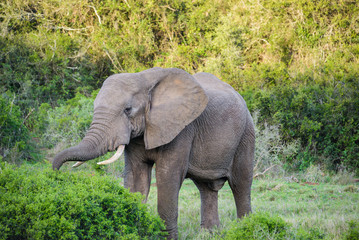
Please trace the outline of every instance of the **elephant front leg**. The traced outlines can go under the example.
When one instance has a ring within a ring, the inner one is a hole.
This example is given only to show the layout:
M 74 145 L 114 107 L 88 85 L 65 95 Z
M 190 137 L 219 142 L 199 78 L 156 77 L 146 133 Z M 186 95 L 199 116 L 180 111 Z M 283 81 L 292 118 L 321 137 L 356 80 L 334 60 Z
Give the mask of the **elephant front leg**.
M 158 212 L 160 216 L 165 222 L 166 226 L 166 230 L 168 233 L 168 239 L 178 239 L 178 230 L 177 226 L 178 212 L 178 199 L 180 186 L 182 181 L 179 177 L 175 180 L 174 176 L 171 174 L 167 174 L 163 173 L 163 171 L 156 169 L 157 190 L 158 190 L 157 194 L 158 198 L 157 206 Z
M 151 173 L 153 164 L 142 162 L 137 162 L 125 161 L 125 168 L 124 187 L 129 189 L 132 192 L 139 192 L 145 196 L 145 201 L 147 201 L 148 194 L 149 194 L 151 179 Z
M 172 156 L 164 156 L 164 158 L 156 162 L 156 177 L 158 201 L 157 204 L 158 212 L 160 216 L 165 222 L 166 226 L 166 230 L 168 233 L 168 239 L 178 239 L 178 229 L 177 225 L 178 215 L 178 203 L 179 191 L 186 174 L 187 168 L 187 161 L 189 153 L 185 151 L 180 153 L 174 154 L 169 154 Z

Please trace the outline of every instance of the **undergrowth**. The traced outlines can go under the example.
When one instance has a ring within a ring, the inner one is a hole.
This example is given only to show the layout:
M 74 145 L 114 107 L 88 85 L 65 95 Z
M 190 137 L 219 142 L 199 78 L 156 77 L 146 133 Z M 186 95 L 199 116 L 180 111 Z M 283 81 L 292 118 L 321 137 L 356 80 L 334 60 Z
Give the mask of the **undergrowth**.
M 53 171 L 49 165 L 24 165 L 18 168 L 2 163 L 0 167 L 0 239 L 157 239 L 164 238 L 164 224 L 158 216 L 150 214 L 146 206 L 141 202 L 143 198 L 140 194 L 130 194 L 128 190 L 120 186 L 117 180 L 112 177 L 101 176 L 95 172 L 86 171 L 68 172 L 61 172 Z
M 320 232 L 314 228 L 308 231 L 301 228 L 299 229 L 293 229 L 290 224 L 284 221 L 281 217 L 272 215 L 268 213 L 255 213 L 245 217 L 241 220 L 235 221 L 230 225 L 228 230 L 224 234 L 224 239 L 228 240 L 235 239 L 239 240 L 244 239 L 252 240 L 263 239 L 273 239 L 278 240 L 283 239 L 296 239 L 300 240 L 311 239 L 311 240 L 324 239 L 324 234 Z

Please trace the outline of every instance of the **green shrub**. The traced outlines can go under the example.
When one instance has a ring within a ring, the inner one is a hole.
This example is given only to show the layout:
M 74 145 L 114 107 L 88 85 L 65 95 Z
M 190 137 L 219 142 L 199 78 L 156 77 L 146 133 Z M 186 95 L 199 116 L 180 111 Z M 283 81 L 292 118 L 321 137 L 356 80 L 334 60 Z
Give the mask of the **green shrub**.
M 93 89 L 99 87 L 98 81 L 103 80 L 97 70 L 95 64 L 89 62 L 87 58 L 80 60 L 76 60 L 70 57 L 75 54 L 79 44 L 68 36 L 58 33 L 52 34 L 47 32 L 43 33 L 31 33 L 20 35 L 10 35 L 6 37 L 0 37 L 0 60 L 1 64 L 0 77 L 2 84 L 0 87 L 0 93 L 10 91 L 16 94 L 18 104 L 23 112 L 29 112 L 33 109 L 37 109 L 40 104 L 46 102 L 54 106 L 59 99 L 68 99 L 75 96 L 76 89 L 79 87 L 90 87 Z
M 359 169 L 358 161 L 359 153 L 358 141 L 359 137 L 359 131 L 357 127 L 359 120 L 359 89 L 358 84 L 349 81 L 334 86 L 318 84 L 307 86 L 304 85 L 296 87 L 279 85 L 267 90 L 256 93 L 254 108 L 260 109 L 261 117 L 260 122 L 266 121 L 272 124 L 279 124 L 281 127 L 280 131 L 284 141 L 289 142 L 298 139 L 302 146 L 302 150 L 297 156 L 297 161 L 293 162 L 294 168 L 303 170 L 315 161 L 322 161 L 321 156 L 325 157 L 324 163 L 332 169 L 337 169 L 342 165 L 351 170 L 355 170 Z
M 42 136 L 43 143 L 49 147 L 53 147 L 57 144 L 63 142 L 67 146 L 74 145 L 80 141 L 84 136 L 91 123 L 93 114 L 93 101 L 96 96 L 98 91 L 94 91 L 91 97 L 87 97 L 80 93 L 77 93 L 75 97 L 61 104 L 57 107 L 48 110 L 45 114 L 46 117 L 43 124 L 46 126 L 44 133 Z
M 352 240 L 359 239 L 359 222 L 354 220 L 353 220 L 349 222 L 349 228 L 347 233 L 345 237 L 346 240 Z
M 273 217 L 268 214 L 264 213 L 258 213 L 256 214 L 251 214 L 237 221 L 235 221 L 226 233 L 224 239 L 246 239 L 250 240 L 263 239 L 284 239 L 287 234 L 289 226 L 284 220 L 279 217 Z
M 5 93 L 4 95 L 0 95 L 0 155 L 4 156 L 4 159 L 13 163 L 17 162 L 17 158 L 29 157 L 26 151 L 30 148 L 28 146 L 29 136 L 29 132 L 24 123 L 20 109 L 14 102 L 15 100 L 15 94 L 11 97 Z
M 275 174 L 278 175 L 279 171 L 283 170 L 283 166 L 285 166 L 286 162 L 296 156 L 300 147 L 298 141 L 285 142 L 281 139 L 280 130 L 280 126 L 276 125 L 269 125 L 264 122 L 263 124 L 258 123 L 259 112 L 254 112 L 252 115 L 255 126 L 256 145 L 255 152 L 254 175 L 259 177 L 266 169 L 270 169 L 275 166 L 276 166 Z
M 143 197 L 139 194 L 130 194 L 127 189 L 122 188 L 116 179 L 89 172 L 64 172 L 52 171 L 50 165 L 40 166 L 23 165 L 19 168 L 10 165 L 0 164 L 0 239 L 7 239 L 158 239 L 163 238 L 164 225 L 158 216 L 151 216 L 145 205 L 141 203 Z
M 316 240 L 325 239 L 325 235 L 318 230 L 319 229 L 313 228 L 312 228 L 308 230 L 304 230 L 303 228 L 298 228 L 300 229 L 294 230 L 293 229 L 292 238 L 289 239 L 304 240 Z
M 238 239 L 238 240 L 245 239 L 249 240 L 270 239 L 276 240 L 285 239 L 310 240 L 323 239 L 324 235 L 314 228 L 307 231 L 301 228 L 297 229 L 292 228 L 290 224 L 286 223 L 283 219 L 278 216 L 270 216 L 269 213 L 255 213 L 238 220 L 234 221 L 227 231 L 224 232 L 224 238 L 229 240 Z

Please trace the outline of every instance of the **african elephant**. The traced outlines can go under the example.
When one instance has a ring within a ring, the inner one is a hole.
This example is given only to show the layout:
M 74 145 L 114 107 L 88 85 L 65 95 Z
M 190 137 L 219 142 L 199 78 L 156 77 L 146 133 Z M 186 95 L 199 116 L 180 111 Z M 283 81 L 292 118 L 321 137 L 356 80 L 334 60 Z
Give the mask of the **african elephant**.
M 140 192 L 147 198 L 150 186 L 152 166 L 156 163 L 156 180 L 158 191 L 158 213 L 164 221 L 170 238 L 177 239 L 178 196 L 181 185 L 185 178 L 190 178 L 200 191 L 201 203 L 201 226 L 206 229 L 219 224 L 218 209 L 218 192 L 227 180 L 234 195 L 238 218 L 251 211 L 250 194 L 251 192 L 255 138 L 253 121 L 243 98 L 230 86 L 209 73 L 199 73 L 192 75 L 182 70 L 173 68 L 169 69 L 153 68 L 137 73 L 123 73 L 113 75 L 106 79 L 95 100 L 93 120 L 89 129 L 82 141 L 76 146 L 66 149 L 58 154 L 53 161 L 53 169 L 59 169 L 65 161 L 80 161 L 76 164 L 99 157 L 109 151 L 117 150 L 115 156 L 99 164 L 116 161 L 124 148 L 125 156 L 124 186 L 134 192 Z

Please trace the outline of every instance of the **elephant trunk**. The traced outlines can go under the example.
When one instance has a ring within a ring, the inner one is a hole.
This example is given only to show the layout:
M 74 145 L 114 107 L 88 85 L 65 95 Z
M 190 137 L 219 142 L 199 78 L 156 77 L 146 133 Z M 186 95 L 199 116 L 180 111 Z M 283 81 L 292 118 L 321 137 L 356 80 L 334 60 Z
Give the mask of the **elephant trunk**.
M 78 161 L 82 162 L 96 158 L 105 154 L 107 151 L 105 140 L 103 137 L 105 135 L 102 129 L 96 128 L 96 124 L 92 123 L 92 125 L 86 135 L 81 142 L 77 145 L 66 149 L 56 155 L 52 163 L 53 169 L 58 170 L 65 162 L 70 161 Z
M 107 127 L 103 124 L 99 123 L 98 121 L 94 121 L 91 126 L 89 130 L 84 138 L 78 145 L 64 150 L 56 155 L 52 163 L 53 169 L 56 170 L 60 169 L 63 164 L 68 161 L 79 161 L 72 167 L 76 167 L 80 165 L 84 162 L 98 157 L 104 155 L 109 149 L 109 141 L 105 136 L 109 135 L 105 130 Z M 100 165 L 103 165 L 111 163 L 115 161 L 120 157 L 124 150 L 125 146 L 128 142 L 126 139 L 122 141 L 119 141 L 120 145 L 118 147 L 117 151 L 113 157 L 105 161 L 97 163 Z M 112 147 L 115 147 L 116 142 L 110 149 L 112 150 Z M 126 136 L 128 135 L 124 134 L 122 135 Z
M 83 141 L 78 144 L 78 145 L 64 150 L 55 156 L 54 161 L 53 159 L 52 165 L 54 170 L 58 170 L 65 162 L 70 161 L 81 161 L 81 162 L 93 159 L 98 157 L 104 154 L 105 152 L 98 149 L 100 147 L 95 147 L 89 142 L 84 139 Z

